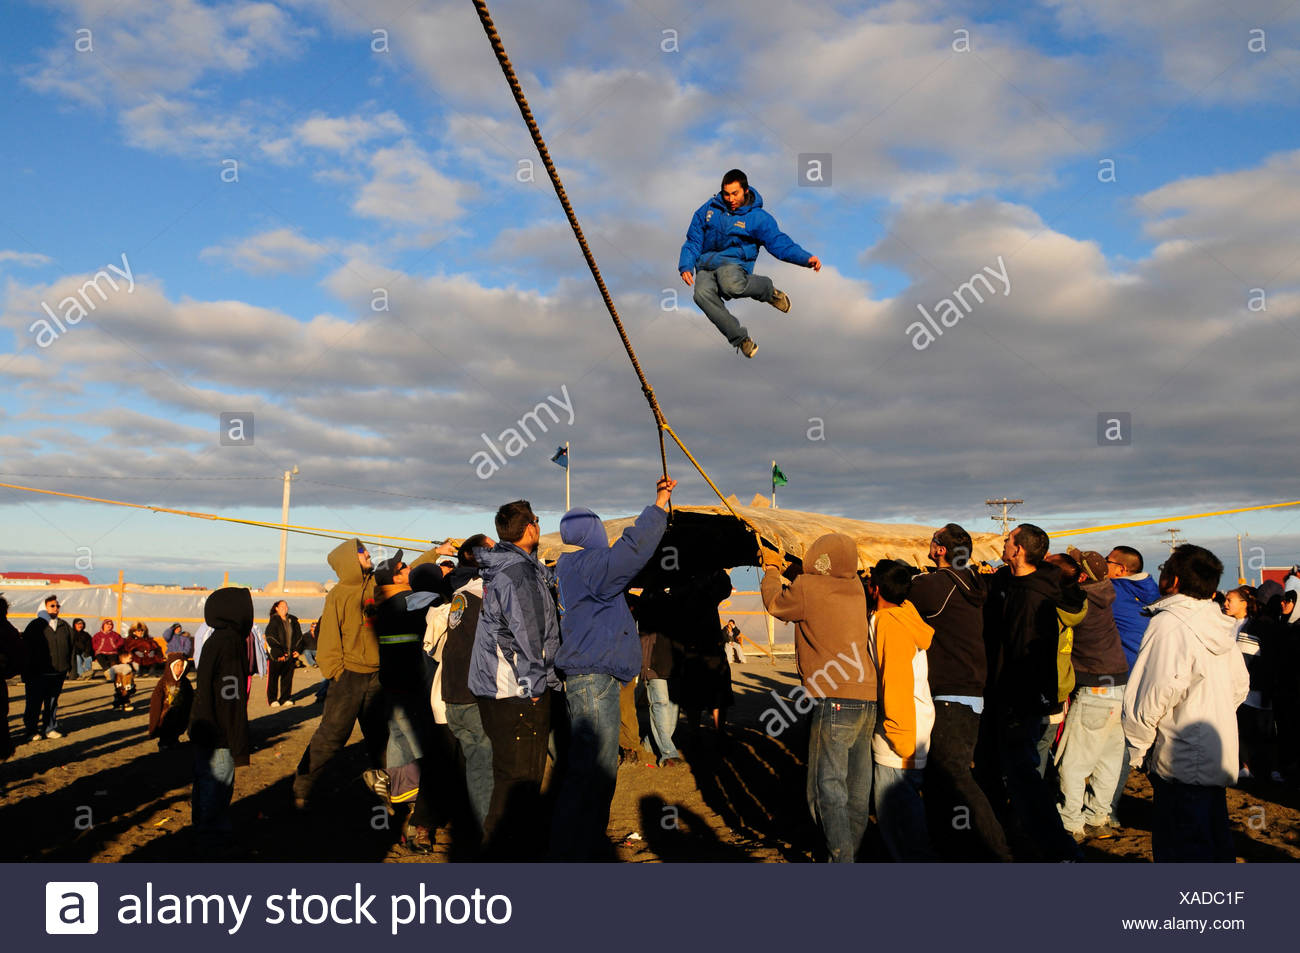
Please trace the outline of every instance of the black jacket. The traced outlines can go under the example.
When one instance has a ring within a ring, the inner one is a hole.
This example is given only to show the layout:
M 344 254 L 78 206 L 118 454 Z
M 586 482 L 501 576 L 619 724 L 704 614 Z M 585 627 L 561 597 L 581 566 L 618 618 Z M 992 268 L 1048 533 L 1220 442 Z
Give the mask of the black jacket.
M 926 623 L 935 630 L 932 643 L 927 653 L 928 677 L 932 696 L 953 695 L 978 697 L 984 695 L 987 678 L 988 663 L 984 637 L 984 608 L 988 595 L 982 576 L 968 569 L 960 570 L 943 568 L 914 578 L 908 597 Z
M 26 654 L 26 661 L 23 675 L 25 680 L 31 680 L 47 674 L 75 674 L 75 658 L 73 648 L 73 633 L 70 624 L 61 618 L 55 619 L 50 623 L 38 616 L 30 622 L 24 630 L 23 637 Z
M 1018 717 L 1041 717 L 1056 707 L 1058 686 L 1057 657 L 1060 633 L 1057 610 L 1063 599 L 1059 572 L 1048 564 L 1025 576 L 1014 576 L 1008 567 L 1002 567 L 993 576 L 985 615 L 986 631 L 990 646 L 990 694 L 995 705 L 1003 712 Z
M 248 765 L 251 749 L 247 713 L 247 680 L 249 675 L 247 637 L 253 625 L 253 603 L 249 589 L 229 587 L 215 591 L 208 597 L 204 608 L 205 622 L 215 630 L 203 644 L 188 735 L 195 745 L 208 749 L 229 748 L 236 765 Z
M 373 627 L 379 646 L 379 681 L 384 691 L 414 694 L 420 694 L 424 688 L 425 656 L 423 642 L 430 593 L 408 590 L 397 592 L 374 607 Z
M 285 656 L 292 656 L 294 652 L 301 653 L 306 647 L 306 640 L 303 634 L 297 617 L 291 614 L 287 615 L 287 620 L 273 613 L 267 624 L 264 635 L 268 648 L 269 659 L 277 660 Z
M 1125 685 L 1128 677 L 1128 666 L 1112 610 L 1116 595 L 1115 588 L 1108 578 L 1082 585 L 1089 609 L 1083 620 L 1074 626 L 1071 660 L 1075 673 L 1076 685 L 1083 687 Z

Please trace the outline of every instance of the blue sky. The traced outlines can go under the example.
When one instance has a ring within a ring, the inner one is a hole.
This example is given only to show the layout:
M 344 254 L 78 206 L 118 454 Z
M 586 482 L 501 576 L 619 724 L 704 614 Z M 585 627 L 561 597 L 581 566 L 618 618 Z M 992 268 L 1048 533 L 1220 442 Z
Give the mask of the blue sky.
M 1019 10 L 968 3 L 556 3 L 497 1 L 491 9 L 667 417 L 725 490 L 748 502 L 776 457 L 791 480 L 782 505 L 883 521 L 959 522 L 990 530 L 984 498 L 1011 494 L 1048 530 L 1278 501 L 1295 496 L 1291 416 L 1300 296 L 1299 12 L 1285 3 L 1036 3 Z M 294 523 L 436 539 L 483 530 L 500 501 L 529 496 L 552 529 L 562 508 L 563 472 L 546 461 L 558 442 L 574 442 L 574 499 L 610 516 L 631 512 L 651 499 L 658 453 L 651 419 L 539 163 L 532 183 L 517 174 L 535 155 L 469 3 L 307 0 L 282 3 L 74 0 L 12 6 L 0 56 L 6 130 L 0 154 L 13 186 L 0 213 L 0 368 L 8 398 L 0 412 L 0 474 L 0 481 L 188 509 L 278 520 L 281 471 L 297 464 Z M 89 547 L 96 578 L 213 583 L 225 569 L 253 584 L 273 577 L 278 534 L 0 491 L 4 568 L 66 570 Z M 752 363 L 736 355 L 693 305 L 674 268 L 688 218 L 732 165 L 744 168 L 785 230 L 827 264 L 819 275 L 761 256 L 758 264 L 795 302 L 788 317 L 748 300 L 732 306 L 762 347 Z M 1182 524 L 1235 567 L 1235 533 L 1250 532 L 1274 565 L 1300 561 L 1297 510 Z M 906 330 L 919 313 L 1001 258 L 1011 283 L 922 350 Z M 43 348 L 33 328 L 45 313 L 125 254 L 135 278 Z M 485 480 L 475 473 L 473 455 L 539 405 L 568 395 L 572 406 Z M 227 410 L 257 414 L 254 447 L 219 447 L 216 418 Z M 291 540 L 290 577 L 322 578 L 326 541 Z M 1096 414 L 1132 413 L 1133 446 L 1098 447 Z M 798 155 L 832 153 L 831 188 L 799 187 Z M 709 503 L 709 489 L 675 457 L 681 503 Z M 1090 543 L 1134 542 L 1156 557 L 1159 527 Z

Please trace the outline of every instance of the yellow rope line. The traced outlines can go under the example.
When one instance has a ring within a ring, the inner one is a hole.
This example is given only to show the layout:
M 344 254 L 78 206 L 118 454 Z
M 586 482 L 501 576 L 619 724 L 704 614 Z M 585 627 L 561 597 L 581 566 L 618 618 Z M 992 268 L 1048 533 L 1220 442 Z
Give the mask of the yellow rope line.
M 1196 519 L 1262 510 L 1290 507 L 1300 505 L 1300 500 L 1287 502 L 1237 508 L 1204 513 L 1174 516 L 1115 524 L 1058 531 L 1050 534 L 1053 539 L 1066 536 L 1083 535 L 1168 522 Z
M 5 483 L 0 483 L 0 487 L 46 495 L 146 510 L 162 513 L 288 531 L 303 534 L 343 540 L 358 538 L 368 542 L 387 540 L 417 543 L 427 547 L 431 542 L 425 539 L 377 534 L 369 534 L 363 538 L 356 533 L 335 529 L 303 526 L 227 517 L 213 514 L 162 507 L 101 498 Z

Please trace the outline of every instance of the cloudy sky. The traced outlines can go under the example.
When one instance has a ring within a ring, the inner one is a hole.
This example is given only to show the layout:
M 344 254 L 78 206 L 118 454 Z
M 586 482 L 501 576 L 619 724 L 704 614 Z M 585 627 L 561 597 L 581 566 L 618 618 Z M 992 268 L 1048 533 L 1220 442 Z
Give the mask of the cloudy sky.
M 958 522 L 990 531 L 986 497 L 1023 497 L 1022 515 L 1052 530 L 1297 499 L 1296 369 L 1300 352 L 1300 5 L 1290 2 L 1043 0 L 1017 7 L 956 2 L 836 3 L 493 0 L 493 13 L 642 362 L 670 422 L 723 488 L 744 500 L 766 491 L 772 458 L 790 478 L 781 505 L 884 521 Z M 296 465 L 293 523 L 435 539 L 486 529 L 499 502 L 527 496 L 553 530 L 563 507 L 563 471 L 548 461 L 558 444 L 572 441 L 574 501 L 619 516 L 650 501 L 659 460 L 653 420 L 540 164 L 469 0 L 286 0 L 276 3 L 181 0 L 70 0 L 11 6 L 0 48 L 7 197 L 0 209 L 0 482 L 256 519 L 279 519 L 282 471 Z M 0 490 L 0 566 L 183 583 L 273 579 L 278 533 Z M 758 266 L 793 298 L 788 316 L 752 300 L 732 305 L 762 348 L 753 362 L 740 357 L 694 307 L 675 267 L 688 219 L 733 165 L 744 169 L 785 231 L 826 263 L 819 274 L 761 256 Z M 1097 548 L 1131 541 L 1157 562 L 1166 525 L 1217 550 L 1235 577 L 1237 532 L 1256 565 L 1300 562 L 1300 509 L 1172 523 L 1079 540 Z M 292 538 L 289 576 L 322 579 L 327 540 Z M 709 503 L 711 491 L 674 452 L 680 503 Z M 251 445 L 221 445 L 221 414 L 253 418 Z M 807 154 L 830 154 L 828 186 L 800 183 Z M 1132 421 L 1122 446 L 1100 440 L 1098 417 Z M 506 441 L 539 403 L 523 442 Z M 942 335 L 917 331 L 924 309 Z

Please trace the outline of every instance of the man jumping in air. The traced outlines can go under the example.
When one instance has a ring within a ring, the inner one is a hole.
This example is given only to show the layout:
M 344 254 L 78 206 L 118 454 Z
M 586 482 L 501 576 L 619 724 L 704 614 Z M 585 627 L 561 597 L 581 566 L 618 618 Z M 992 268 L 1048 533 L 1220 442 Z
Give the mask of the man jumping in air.
M 694 288 L 694 301 L 725 337 L 748 358 L 752 358 L 758 347 L 746 330 L 726 308 L 724 301 L 744 297 L 766 302 L 784 313 L 790 311 L 790 299 L 785 293 L 774 288 L 770 278 L 752 274 L 760 246 L 781 260 L 820 271 L 821 263 L 818 257 L 807 252 L 781 231 L 772 215 L 762 209 L 762 197 L 749 186 L 745 172 L 733 168 L 723 176 L 721 190 L 695 212 L 682 247 L 678 267 L 683 281 Z

